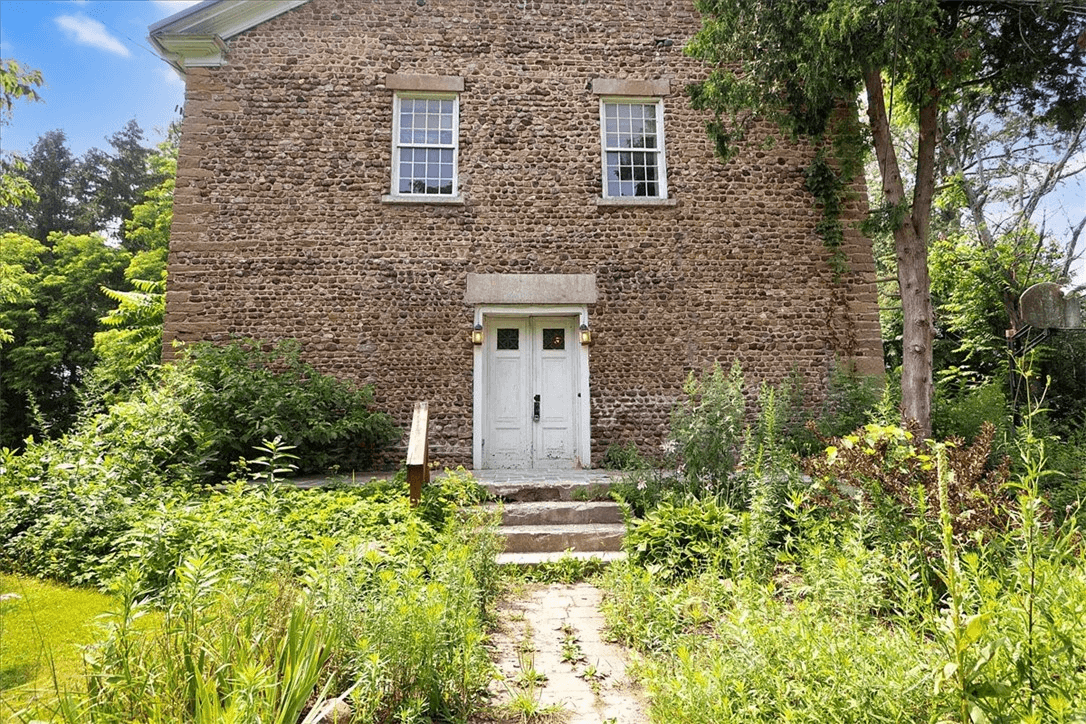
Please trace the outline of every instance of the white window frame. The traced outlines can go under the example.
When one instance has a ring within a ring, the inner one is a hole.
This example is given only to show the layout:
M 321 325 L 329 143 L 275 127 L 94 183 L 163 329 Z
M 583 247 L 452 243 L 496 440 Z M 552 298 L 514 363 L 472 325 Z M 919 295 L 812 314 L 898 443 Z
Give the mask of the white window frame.
M 663 97 L 623 96 L 601 96 L 599 100 L 601 163 L 601 181 L 602 191 L 601 196 L 605 199 L 617 199 L 634 203 L 638 200 L 660 199 L 668 199 L 668 190 L 666 164 L 664 113 Z M 644 151 L 625 148 L 611 148 L 607 147 L 606 108 L 610 104 L 624 104 L 653 105 L 656 111 L 657 149 Z M 608 152 L 631 152 L 657 153 L 657 176 L 658 194 L 654 196 L 634 196 L 610 195 L 608 187 L 608 171 L 607 156 Z
M 389 200 L 448 202 L 454 202 L 460 199 L 458 164 L 459 148 L 459 92 L 431 92 L 397 91 L 393 96 L 392 161 L 392 176 Z M 452 165 L 452 194 L 404 192 L 400 192 L 400 157 L 402 148 L 424 148 L 451 149 L 453 158 Z M 415 100 L 453 100 L 452 137 L 452 144 L 428 144 L 400 143 L 401 101 L 406 99 Z

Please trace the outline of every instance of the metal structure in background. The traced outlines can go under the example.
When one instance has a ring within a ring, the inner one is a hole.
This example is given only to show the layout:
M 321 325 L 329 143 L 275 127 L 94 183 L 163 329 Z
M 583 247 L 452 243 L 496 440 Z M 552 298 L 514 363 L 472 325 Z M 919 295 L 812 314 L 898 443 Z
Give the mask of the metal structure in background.
M 1046 282 L 1031 286 L 1023 292 L 1020 298 L 1022 325 L 1020 329 L 1007 330 L 1008 347 L 1016 362 L 1042 343 L 1057 334 L 1086 332 L 1083 326 L 1082 298 L 1077 296 L 1066 296 L 1058 283 Z M 1016 363 L 1011 368 L 1009 382 L 1011 387 L 1012 401 L 1016 419 L 1018 416 L 1018 391 L 1023 380 Z

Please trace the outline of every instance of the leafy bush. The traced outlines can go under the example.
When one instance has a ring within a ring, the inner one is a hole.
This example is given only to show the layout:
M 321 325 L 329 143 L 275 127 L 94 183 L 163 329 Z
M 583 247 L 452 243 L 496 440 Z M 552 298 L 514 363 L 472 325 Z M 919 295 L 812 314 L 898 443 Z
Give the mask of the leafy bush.
M 630 441 L 625 443 L 612 443 L 606 449 L 602 463 L 602 467 L 612 470 L 637 470 L 651 466 L 641 455 L 635 442 Z
M 1011 415 L 1005 391 L 1005 383 L 998 380 L 975 387 L 968 387 L 956 392 L 946 384 L 939 384 L 936 389 L 932 418 L 933 435 L 937 439 L 959 438 L 970 443 L 980 435 L 982 428 L 986 422 L 994 427 L 993 441 L 1000 443 L 1009 436 L 1011 428 Z
M 741 366 L 735 362 L 727 374 L 717 361 L 699 380 L 692 372 L 683 385 L 684 399 L 676 406 L 671 419 L 671 435 L 681 459 L 685 477 L 689 480 L 696 480 L 713 487 L 724 486 L 738 462 L 745 422 L 744 380 Z
M 331 546 L 320 540 L 307 543 L 314 559 L 301 578 L 277 576 L 273 570 L 244 571 L 226 554 L 190 553 L 180 562 L 160 600 L 165 604 L 160 624 L 140 627 L 134 623 L 149 610 L 148 601 L 140 598 L 144 577 L 137 564 L 118 580 L 120 606 L 111 618 L 108 638 L 91 650 L 88 695 L 63 697 L 57 714 L 69 724 L 104 721 L 189 722 L 262 721 L 296 724 L 305 712 L 329 697 L 344 696 L 353 702 L 357 721 L 462 721 L 479 706 L 492 676 L 483 627 L 485 609 L 495 592 L 494 554 L 498 545 L 491 518 L 451 519 L 446 529 L 423 536 L 418 517 L 410 516 L 408 528 L 398 531 L 396 550 L 356 539 L 353 545 Z
M 368 470 L 384 447 L 399 437 L 387 414 L 372 411 L 373 395 L 372 387 L 354 388 L 318 371 L 300 359 L 301 349 L 295 340 L 281 341 L 267 351 L 256 340 L 242 340 L 223 346 L 202 343 L 184 349 L 181 368 L 199 384 L 190 405 L 211 437 L 208 473 L 212 476 L 226 476 L 233 462 L 249 456 L 254 446 L 280 436 L 286 444 L 294 447 L 299 460 L 299 473 L 323 472 L 334 466 L 347 470 Z
M 130 525 L 95 571 L 99 582 L 111 577 L 120 602 L 107 637 L 91 654 L 88 695 L 64 697 L 53 715 L 66 722 L 131 721 L 161 722 L 278 721 L 294 724 L 307 707 L 330 695 L 352 698 L 361 721 L 462 721 L 479 706 L 492 675 L 482 626 L 497 590 L 496 553 L 500 546 L 493 515 L 461 512 L 461 505 L 481 499 L 481 490 L 464 471 L 453 471 L 425 491 L 422 507 L 410 509 L 402 482 L 319 491 L 271 485 L 234 487 L 202 496 L 188 491 L 162 491 L 159 501 L 137 499 Z M 136 624 L 154 605 L 163 611 L 148 624 Z
M 853 434 L 838 439 L 826 449 L 826 456 L 808 460 L 808 471 L 824 484 L 820 494 L 811 499 L 815 505 L 826 505 L 830 498 L 860 494 L 868 501 L 883 524 L 883 531 L 894 539 L 907 533 L 904 526 L 908 520 L 919 518 L 934 524 L 940 511 L 933 441 L 914 442 L 913 433 L 899 427 L 870 424 Z M 990 424 L 985 424 L 973 444 L 967 446 L 959 440 L 947 443 L 947 457 L 951 472 L 950 511 L 956 535 L 962 540 L 979 531 L 1006 530 L 1011 523 L 1005 512 L 1011 498 L 1005 486 L 1009 473 L 1009 460 L 1005 458 L 996 468 L 988 468 L 994 431 Z
M 642 518 L 629 520 L 623 545 L 631 561 L 668 580 L 685 577 L 710 567 L 726 567 L 729 556 L 729 544 L 739 525 L 739 520 L 732 510 L 710 498 L 684 505 L 662 502 Z

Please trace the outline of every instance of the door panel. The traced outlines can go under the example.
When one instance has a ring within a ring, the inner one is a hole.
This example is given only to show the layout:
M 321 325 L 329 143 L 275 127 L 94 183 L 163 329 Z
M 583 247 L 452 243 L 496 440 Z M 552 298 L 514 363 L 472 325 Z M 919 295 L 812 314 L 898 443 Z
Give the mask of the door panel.
M 531 341 L 528 331 L 528 318 L 495 319 L 492 329 L 488 329 L 485 337 L 489 361 L 486 385 L 487 433 L 484 439 L 484 466 L 492 468 L 517 468 L 530 466 L 530 458 L 526 459 L 524 452 L 531 444 L 530 418 L 525 413 L 524 399 L 528 389 Z
M 537 468 L 572 468 L 574 460 L 574 369 L 571 346 L 573 325 L 569 318 L 532 318 L 533 335 L 536 341 L 533 351 L 535 393 L 541 395 L 541 416 L 535 427 L 533 466 Z
M 577 316 L 559 317 L 489 317 L 485 320 L 486 368 L 483 455 L 484 468 L 572 468 L 576 459 L 576 360 L 574 348 Z M 539 402 L 536 418 L 536 395 Z

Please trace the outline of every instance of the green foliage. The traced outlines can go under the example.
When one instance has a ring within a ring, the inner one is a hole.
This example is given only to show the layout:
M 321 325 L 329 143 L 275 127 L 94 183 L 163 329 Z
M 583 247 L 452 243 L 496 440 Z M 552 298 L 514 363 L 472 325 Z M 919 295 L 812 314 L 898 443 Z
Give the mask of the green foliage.
M 602 463 L 602 467 L 612 470 L 636 470 L 646 467 L 647 463 L 633 441 L 622 443 L 612 443 L 606 449 Z
M 12 341 L 0 350 L 4 373 L 0 380 L 0 409 L 5 421 L 0 433 L 0 446 L 17 447 L 31 433 L 57 435 L 69 429 L 77 414 L 79 385 L 94 364 L 92 342 L 99 318 L 108 311 L 109 300 L 101 291 L 102 286 L 117 286 L 129 258 L 128 253 L 111 247 L 101 237 L 53 235 L 47 245 L 36 244 L 27 237 L 8 234 L 3 236 L 0 252 L 5 263 L 16 267 L 17 283 L 28 291 L 6 301 L 0 301 L 0 328 L 11 330 Z M 32 411 L 37 408 L 37 421 Z
M 671 437 L 682 460 L 682 472 L 688 481 L 697 481 L 710 490 L 726 485 L 729 477 L 738 462 L 745 420 L 744 382 L 741 366 L 735 362 L 727 374 L 717 361 L 699 380 L 692 372 L 683 385 L 684 399 L 676 406 L 671 418 Z
M 973 387 L 964 387 L 956 392 L 954 383 L 941 381 L 937 386 L 933 414 L 933 432 L 936 439 L 960 438 L 970 443 L 979 436 L 986 422 L 994 428 L 994 441 L 998 446 L 1011 435 L 1011 416 L 1005 390 L 1005 383 L 999 380 Z
M 630 559 L 665 580 L 682 578 L 711 567 L 727 568 L 729 542 L 740 525 L 738 517 L 732 510 L 710 497 L 680 506 L 664 500 L 642 517 L 629 520 L 623 545 Z
M 956 535 L 963 539 L 975 533 L 1005 530 L 1009 524 L 1005 506 L 1010 501 L 1005 486 L 1009 473 L 1009 460 L 1004 459 L 994 468 L 988 467 L 995 428 L 987 423 L 970 446 L 957 439 L 941 447 L 930 441 L 916 442 L 912 433 L 899 427 L 869 424 L 855 433 L 833 441 L 824 457 L 808 460 L 808 470 L 823 486 L 815 498 L 816 504 L 832 505 L 835 498 L 858 495 L 870 504 L 889 540 L 899 540 L 907 520 L 925 520 L 934 525 L 941 509 L 939 502 L 939 484 L 935 462 L 935 450 L 946 448 L 947 463 L 952 471 L 949 496 L 950 513 Z
M 81 564 L 95 568 L 98 582 L 112 580 L 119 602 L 107 637 L 91 651 L 87 693 L 63 696 L 54 715 L 63 721 L 217 722 L 233 716 L 294 723 L 313 697 L 345 693 L 366 716 L 362 721 L 392 721 L 409 711 L 438 720 L 462 720 L 478 706 L 492 674 L 483 629 L 485 610 L 495 597 L 499 575 L 493 559 L 499 547 L 493 516 L 460 513 L 461 506 L 481 497 L 480 489 L 464 471 L 452 471 L 425 502 L 431 510 L 411 509 L 403 483 L 323 490 L 303 490 L 269 484 L 243 485 L 199 495 L 165 491 L 128 500 L 131 529 L 116 536 L 101 562 L 87 554 Z M 140 624 L 155 603 L 162 609 L 162 617 Z
M 555 583 L 572 584 L 590 580 L 601 574 L 608 566 L 599 558 L 593 557 L 585 558 L 573 556 L 572 551 L 568 550 L 559 559 L 527 566 L 507 567 L 505 575 L 515 581 L 550 584 Z
M 0 462 L 0 568 L 116 589 L 120 602 L 108 637 L 90 653 L 86 693 L 63 693 L 55 705 L 17 714 L 72 722 L 130 721 L 169 722 L 271 721 L 296 724 L 303 710 L 331 693 L 347 695 L 369 721 L 463 721 L 479 707 L 492 674 L 482 626 L 498 586 L 496 520 L 463 509 L 482 500 L 485 492 L 462 470 L 450 471 L 425 488 L 420 506 L 411 508 L 404 474 L 389 482 L 308 490 L 277 484 L 295 465 L 332 455 L 343 440 L 327 432 L 305 435 L 297 448 L 282 437 L 261 439 L 233 472 L 235 482 L 212 489 L 195 486 L 224 454 L 223 439 L 242 435 L 253 420 L 296 427 L 342 418 L 341 438 L 388 439 L 389 419 L 366 409 L 373 397 L 320 375 L 299 361 L 297 346 L 282 345 L 266 353 L 240 343 L 228 348 L 195 348 L 142 383 L 135 393 L 100 412 L 86 410 L 74 432 L 54 440 L 30 441 L 21 453 L 4 448 Z M 139 625 L 153 605 L 163 608 L 161 620 Z M 223 412 L 224 401 L 243 404 Z
M 119 291 L 102 287 L 102 293 L 119 304 L 100 320 L 106 329 L 94 334 L 94 352 L 97 358 L 94 374 L 100 383 L 113 387 L 132 381 L 160 363 L 162 354 L 162 331 L 165 309 L 165 281 L 150 281 L 139 279 L 130 279 L 134 291 Z
M 843 204 L 845 200 L 846 184 L 836 169 L 826 160 L 824 152 L 820 152 L 804 172 L 805 186 L 811 193 L 822 210 L 822 217 L 816 225 L 816 229 L 830 253 L 829 265 L 837 278 L 847 271 L 847 258 L 841 248 L 844 240 L 844 229 L 841 217 Z
M 256 340 L 242 340 L 223 346 L 199 344 L 183 349 L 181 366 L 196 383 L 196 397 L 191 402 L 194 415 L 212 435 L 212 456 L 206 473 L 215 476 L 226 476 L 234 460 L 247 457 L 255 445 L 280 436 L 286 444 L 294 446 L 300 473 L 321 472 L 337 465 L 340 469 L 367 470 L 375 464 L 381 449 L 399 436 L 388 415 L 371 411 L 373 395 L 371 387 L 355 388 L 321 373 L 301 360 L 301 347 L 293 340 L 281 341 L 266 351 Z
M 1086 550 L 1071 524 L 1057 530 L 1045 521 L 1037 494 L 1037 481 L 1043 478 L 1043 461 L 1026 448 L 1021 465 L 1026 472 L 1014 484 L 1018 499 L 1004 499 L 1010 510 L 1008 529 L 979 536 L 960 536 L 953 479 L 950 447 L 933 448 L 930 462 L 936 483 L 935 541 L 927 551 L 927 578 L 910 559 L 917 549 L 898 539 L 886 539 L 864 498 L 848 498 L 830 509 L 798 493 L 789 504 L 788 543 L 778 554 L 775 569 L 743 568 L 725 562 L 680 581 L 630 562 L 612 567 L 603 579 L 611 594 L 605 598 L 604 612 L 611 630 L 623 642 L 647 654 L 635 673 L 649 689 L 653 716 L 672 722 L 822 722 L 828 720 L 851 722 L 896 721 L 1074 721 L 1086 714 L 1086 674 L 1079 665 L 1086 627 Z
M 173 214 L 173 199 L 176 181 L 180 133 L 180 126 L 176 122 L 170 126 L 167 138 L 147 157 L 151 175 L 162 180 L 143 194 L 141 202 L 134 205 L 131 210 L 131 217 L 125 221 L 126 241 L 128 248 L 145 252 L 157 252 L 164 263 L 164 253 L 168 246 Z M 155 277 L 136 274 L 137 278 L 151 279 Z
M 13 59 L 0 60 L 0 123 L 6 124 L 12 116 L 14 101 L 24 98 L 31 101 L 41 100 L 36 90 L 43 84 L 43 78 L 40 71 L 28 68 Z

